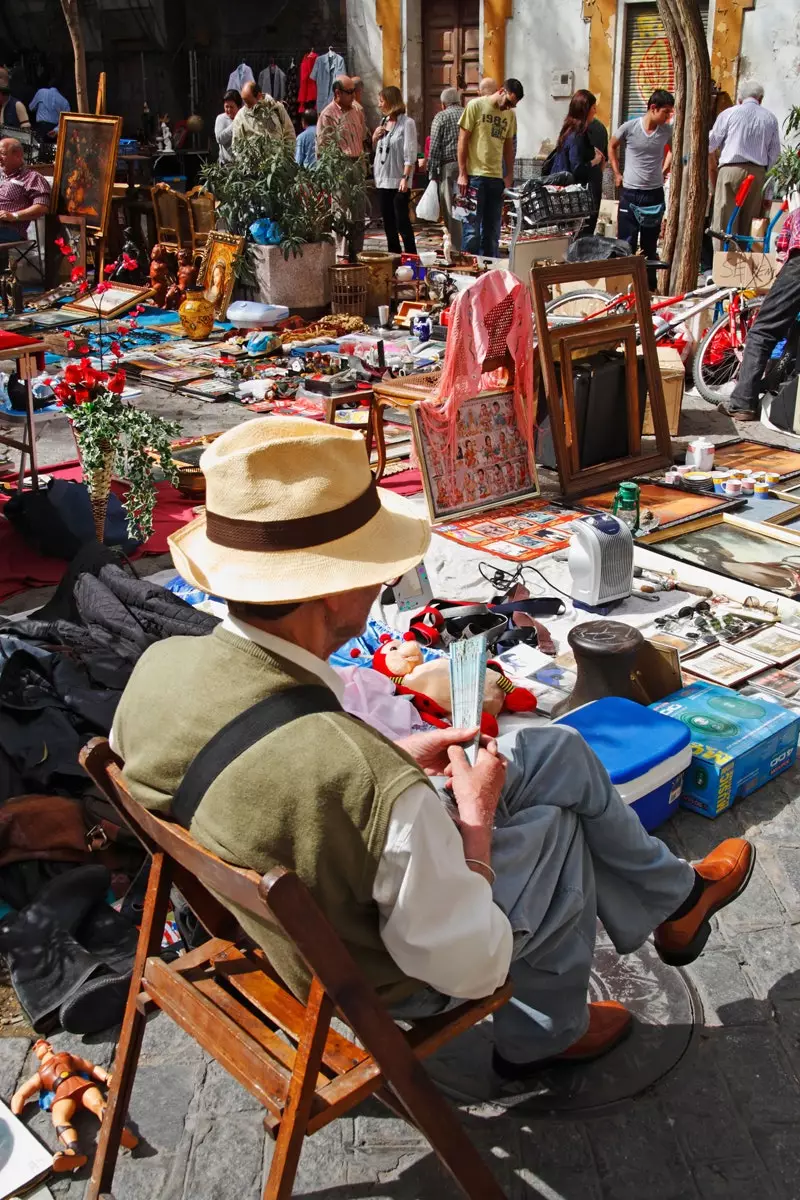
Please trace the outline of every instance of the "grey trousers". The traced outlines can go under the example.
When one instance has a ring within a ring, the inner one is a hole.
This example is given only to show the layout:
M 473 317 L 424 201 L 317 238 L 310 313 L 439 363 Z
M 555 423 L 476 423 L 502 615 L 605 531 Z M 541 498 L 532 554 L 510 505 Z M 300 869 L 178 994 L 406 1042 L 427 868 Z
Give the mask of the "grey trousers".
M 439 182 L 439 192 L 441 212 L 441 217 L 451 236 L 452 248 L 454 252 L 460 252 L 462 244 L 463 223 L 452 215 L 453 203 L 453 188 L 458 178 L 458 163 L 447 163 L 442 169 L 442 178 Z
M 585 1033 L 588 1021 L 587 997 L 598 916 L 619 953 L 635 951 L 656 927 L 680 906 L 690 893 L 695 878 L 691 866 L 673 855 L 663 842 L 647 833 L 634 813 L 620 799 L 601 763 L 579 734 L 569 728 L 545 727 L 521 731 L 500 739 L 500 749 L 509 761 L 507 779 L 498 809 L 492 846 L 492 865 L 496 873 L 494 900 L 509 918 L 514 938 L 512 962 L 513 1000 L 494 1015 L 495 1044 L 502 1057 L 524 1063 L 560 1053 Z M 431 1015 L 462 1003 L 428 988 L 392 1009 L 397 1018 Z
M 753 174 L 755 178 L 731 232 L 749 236 L 752 221 L 760 216 L 763 200 L 762 195 L 765 181 L 766 169 L 762 166 L 744 163 L 726 165 L 719 168 L 714 197 L 712 228 L 720 232 L 725 232 L 731 215 L 734 210 L 736 193 L 747 175 Z M 719 242 L 714 242 L 714 249 L 723 249 Z

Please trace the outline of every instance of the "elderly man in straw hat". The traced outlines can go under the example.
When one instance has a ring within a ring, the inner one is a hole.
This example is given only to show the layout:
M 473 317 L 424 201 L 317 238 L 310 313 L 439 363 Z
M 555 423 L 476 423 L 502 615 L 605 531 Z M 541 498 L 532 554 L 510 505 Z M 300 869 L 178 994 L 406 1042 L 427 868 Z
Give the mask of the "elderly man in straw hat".
M 264 873 L 279 863 L 299 873 L 374 986 L 398 1017 L 425 1016 L 491 992 L 511 972 L 516 997 L 494 1017 L 495 1069 L 510 1077 L 523 1076 L 546 1060 L 588 1061 L 611 1048 L 629 1031 L 632 1016 L 616 1002 L 586 1003 L 598 914 L 619 952 L 632 952 L 654 931 L 657 950 L 666 963 L 686 964 L 698 956 L 709 934 L 709 917 L 745 889 L 755 856 L 745 840 L 726 840 L 694 869 L 645 832 L 579 734 L 566 728 L 537 726 L 498 744 L 483 744 L 472 767 L 460 746 L 475 730 L 438 730 L 395 744 L 341 709 L 342 682 L 326 660 L 347 639 L 360 633 L 381 586 L 419 563 L 429 543 L 429 524 L 408 501 L 375 487 L 360 434 L 300 418 L 271 417 L 247 422 L 217 438 L 200 460 L 207 482 L 206 512 L 170 538 L 174 561 L 184 579 L 228 601 L 228 616 L 209 637 L 174 637 L 149 647 L 133 672 L 114 721 L 113 738 L 134 796 L 147 807 L 181 820 L 201 843 L 224 858 Z M 283 980 L 301 997 L 309 985 L 301 959 L 278 931 L 233 908 L 247 933 L 263 946 Z M 203 785 L 180 788 L 189 767 L 213 738 L 216 749 L 204 752 Z M 458 818 L 453 820 L 430 776 L 445 776 Z M 261 724 L 264 698 L 277 696 L 280 714 Z

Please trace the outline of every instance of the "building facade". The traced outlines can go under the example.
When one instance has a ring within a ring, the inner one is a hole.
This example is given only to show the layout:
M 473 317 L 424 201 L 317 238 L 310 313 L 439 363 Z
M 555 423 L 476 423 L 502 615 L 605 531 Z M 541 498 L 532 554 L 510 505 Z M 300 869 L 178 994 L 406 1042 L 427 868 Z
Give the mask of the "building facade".
M 670 50 L 655 1 L 634 0 L 347 0 L 348 67 L 364 79 L 367 99 L 375 99 L 381 86 L 394 83 L 404 91 L 410 113 L 428 130 L 443 86 L 458 86 L 466 96 L 473 95 L 482 76 L 520 78 L 526 89 L 526 99 L 518 109 L 519 157 L 538 155 L 544 141 L 555 139 L 565 114 L 571 92 L 587 86 L 599 97 L 599 116 L 610 126 L 641 112 L 652 89 L 672 86 L 673 72 Z M 757 78 L 766 88 L 765 104 L 783 121 L 792 103 L 797 101 L 797 81 L 800 74 L 800 36 L 797 32 L 797 0 L 701 0 L 701 11 L 706 29 L 718 105 L 725 108 L 735 96 L 737 83 L 743 78 Z

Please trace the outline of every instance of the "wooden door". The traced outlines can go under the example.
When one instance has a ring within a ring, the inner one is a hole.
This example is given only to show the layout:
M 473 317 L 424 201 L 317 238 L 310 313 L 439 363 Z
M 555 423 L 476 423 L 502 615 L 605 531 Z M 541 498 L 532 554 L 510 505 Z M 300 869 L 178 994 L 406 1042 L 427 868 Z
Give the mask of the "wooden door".
M 479 0 L 425 0 L 423 5 L 424 101 L 424 131 L 420 131 L 420 144 L 427 137 L 434 116 L 440 109 L 440 94 L 445 87 L 456 87 L 461 91 L 463 103 L 477 95 L 480 78 L 479 54 L 480 38 Z

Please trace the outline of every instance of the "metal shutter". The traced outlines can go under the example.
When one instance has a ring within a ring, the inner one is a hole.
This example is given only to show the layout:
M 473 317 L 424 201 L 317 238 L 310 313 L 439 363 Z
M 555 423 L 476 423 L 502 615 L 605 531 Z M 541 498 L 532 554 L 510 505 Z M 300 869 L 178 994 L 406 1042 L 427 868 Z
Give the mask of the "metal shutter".
M 671 52 L 664 28 L 655 3 L 627 4 L 622 89 L 622 122 L 645 114 L 648 96 L 658 88 L 674 91 L 674 70 Z M 708 32 L 709 0 L 701 0 L 700 8 L 704 29 Z

